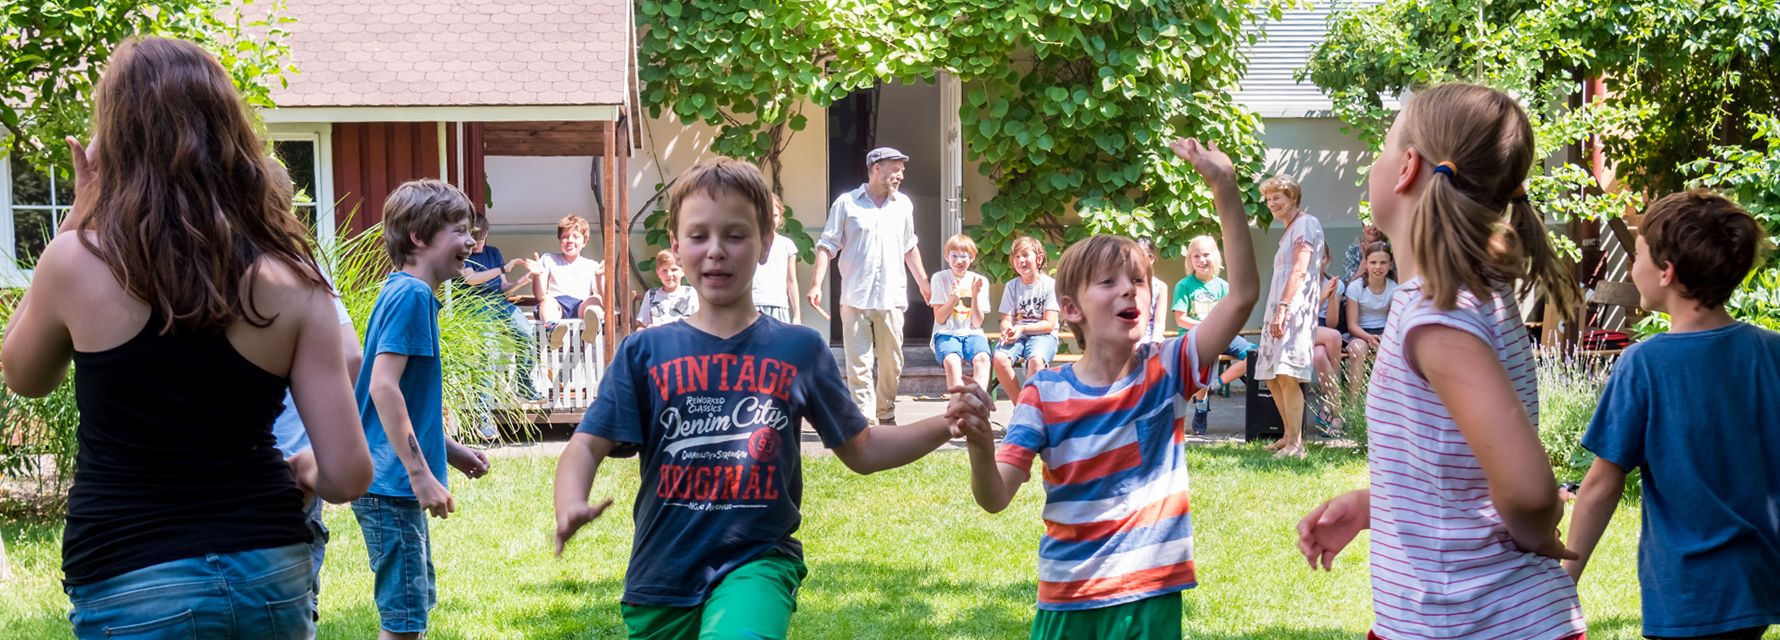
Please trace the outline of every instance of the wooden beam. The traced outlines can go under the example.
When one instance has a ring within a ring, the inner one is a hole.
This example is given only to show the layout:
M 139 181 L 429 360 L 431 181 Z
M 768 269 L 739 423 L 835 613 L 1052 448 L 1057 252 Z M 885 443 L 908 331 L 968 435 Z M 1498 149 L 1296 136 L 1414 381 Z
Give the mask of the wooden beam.
M 1633 309 L 1640 308 L 1641 298 L 1635 285 L 1630 283 L 1609 281 L 1603 280 L 1595 284 L 1591 304 L 1613 305 Z
M 486 123 L 484 133 L 484 154 L 489 155 L 514 156 L 603 156 L 607 128 L 602 122 L 578 121 L 574 122 L 516 122 Z
M 624 184 L 624 176 L 614 174 L 616 167 L 615 122 L 602 122 L 603 142 L 601 169 L 604 175 L 602 180 L 603 192 L 596 194 L 604 204 L 605 211 L 601 223 L 601 232 L 604 240 L 606 275 L 601 283 L 606 304 L 607 320 L 602 337 L 605 341 L 605 364 L 609 365 L 616 352 L 619 327 L 628 324 L 629 300 L 616 300 L 615 280 L 625 268 L 618 247 L 618 227 L 614 220 L 619 216 L 616 194 L 618 188 Z

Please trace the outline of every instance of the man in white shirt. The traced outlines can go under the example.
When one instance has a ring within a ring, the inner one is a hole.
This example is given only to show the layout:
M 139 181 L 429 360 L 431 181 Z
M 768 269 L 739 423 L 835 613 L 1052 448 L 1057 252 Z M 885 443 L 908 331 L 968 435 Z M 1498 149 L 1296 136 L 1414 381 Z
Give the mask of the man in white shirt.
M 903 363 L 902 355 L 904 314 L 908 304 L 907 283 L 898 264 L 906 265 L 920 289 L 923 300 L 930 298 L 929 283 L 917 246 L 910 199 L 897 191 L 903 178 L 906 155 L 886 146 L 868 153 L 869 182 L 835 200 L 816 249 L 813 279 L 807 298 L 813 308 L 822 309 L 821 293 L 830 260 L 837 259 L 842 281 L 840 307 L 848 384 L 856 405 L 876 424 L 895 424 L 894 403 Z M 873 355 L 878 363 L 875 384 L 866 358 Z

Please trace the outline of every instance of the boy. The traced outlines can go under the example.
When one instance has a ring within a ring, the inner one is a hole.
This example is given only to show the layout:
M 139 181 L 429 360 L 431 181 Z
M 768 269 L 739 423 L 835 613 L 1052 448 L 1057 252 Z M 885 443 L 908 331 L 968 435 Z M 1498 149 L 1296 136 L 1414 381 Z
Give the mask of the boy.
M 1582 444 L 1597 456 L 1577 496 L 1570 530 L 1570 547 L 1580 558 L 1563 563 L 1572 577 L 1579 580 L 1620 499 L 1628 469 L 1641 469 L 1644 508 L 1638 562 L 1643 608 L 1643 635 L 1655 638 L 1758 639 L 1769 625 L 1780 624 L 1780 521 L 1776 520 L 1774 495 L 1780 479 L 1780 334 L 1733 320 L 1724 306 L 1756 261 L 1764 233 L 1753 217 L 1728 199 L 1705 190 L 1672 194 L 1652 204 L 1640 227 L 1631 274 L 1645 310 L 1669 313 L 1672 329 L 1628 348 L 1617 362 Z
M 999 453 L 989 431 L 966 423 L 974 498 L 988 512 L 1001 512 L 1028 477 L 1033 456 L 1043 457 L 1046 531 L 1040 543 L 1038 610 L 1031 638 L 1181 638 L 1181 591 L 1195 585 L 1183 427 L 1186 399 L 1202 383 L 1205 372 L 1198 364 L 1217 357 L 1240 328 L 1258 296 L 1258 282 L 1244 209 L 1230 159 L 1214 146 L 1202 147 L 1194 140 L 1177 140 L 1169 146 L 1190 162 L 1212 188 L 1231 259 L 1231 294 L 1198 327 L 1181 337 L 1139 347 L 1151 301 L 1151 270 L 1147 255 L 1133 240 L 1097 235 L 1066 250 L 1056 280 L 1062 314 L 1086 349 L 1080 362 L 1036 373 L 1022 389 Z
M 1172 308 L 1176 313 L 1177 324 L 1182 332 L 1189 331 L 1203 321 L 1218 302 L 1229 293 L 1228 283 L 1217 275 L 1222 271 L 1222 261 L 1215 239 L 1209 235 L 1200 235 L 1189 242 L 1186 262 L 1190 275 L 1179 282 L 1174 288 Z M 1240 335 L 1236 335 L 1223 355 L 1234 357 L 1234 363 L 1220 375 L 1220 383 L 1226 385 L 1242 377 L 1246 370 L 1248 353 L 1257 347 Z M 1208 429 L 1209 393 L 1211 389 L 1209 385 L 1200 389 L 1194 396 L 1195 413 L 1192 424 L 1194 435 L 1204 435 Z
M 604 267 L 602 263 L 579 255 L 586 245 L 590 224 L 581 216 L 571 215 L 559 220 L 557 232 L 561 253 L 536 255 L 525 265 L 533 274 L 533 292 L 538 301 L 538 317 L 551 327 L 551 348 L 560 348 L 564 331 L 558 323 L 565 318 L 584 320 L 590 316 L 596 319 L 603 318 L 603 283 Z
M 401 268 L 388 277 L 372 309 L 364 349 L 371 355 L 361 368 L 355 392 L 375 470 L 373 482 L 366 495 L 351 506 L 362 529 L 375 578 L 374 593 L 381 620 L 381 639 L 417 638 L 427 629 L 428 613 L 437 600 L 426 514 L 445 519 L 455 508 L 444 467 L 448 464 L 474 479 L 487 474 L 488 458 L 444 435 L 438 313 L 441 305 L 434 293 L 440 284 L 461 275 L 465 260 L 477 244 L 470 230 L 472 207 L 465 195 L 450 183 L 427 179 L 406 182 L 390 194 L 384 206 L 385 246 L 392 262 Z
M 662 286 L 646 291 L 637 320 L 637 329 L 651 328 L 679 320 L 693 314 L 698 308 L 698 298 L 695 292 L 680 284 L 684 274 L 676 256 L 671 250 L 662 250 L 656 255 L 655 270 Z
M 506 296 L 531 282 L 533 274 L 529 272 L 508 285 L 506 276 L 513 268 L 527 264 L 523 258 L 505 259 L 500 249 L 487 243 L 490 226 L 486 216 L 478 212 L 472 216 L 472 234 L 476 241 L 475 250 L 466 260 L 462 275 L 469 291 L 484 298 L 488 303 L 490 311 L 501 314 L 508 320 L 514 332 L 525 346 L 516 353 L 517 384 L 520 395 L 530 401 L 541 401 L 542 397 L 536 391 L 532 379 L 535 362 L 531 345 L 531 321 Z M 484 415 L 479 418 L 479 428 L 485 437 L 497 435 L 490 416 Z
M 869 427 L 850 395 L 824 338 L 811 328 L 762 319 L 752 301 L 752 275 L 772 241 L 770 196 L 757 168 L 732 159 L 718 158 L 697 164 L 677 180 L 669 195 L 667 227 L 701 302 L 698 310 L 684 321 L 629 335 L 616 352 L 596 400 L 560 458 L 555 483 L 556 549 L 559 556 L 575 532 L 601 514 L 610 501 L 592 507 L 587 499 L 599 465 L 609 456 L 641 455 L 641 481 L 634 511 L 635 537 L 620 610 L 631 638 L 786 638 L 797 588 L 806 574 L 800 543 L 791 536 L 801 520 L 800 425 L 806 420 L 847 467 L 863 474 L 907 464 L 946 442 L 954 429 L 988 430 L 989 399 L 976 385 L 956 388 L 947 414 L 902 427 Z
M 989 347 L 981 328 L 984 320 L 984 309 L 990 306 L 987 277 L 967 269 L 977 257 L 977 247 L 972 239 L 960 233 L 945 240 L 944 251 L 948 268 L 931 275 L 929 303 L 934 311 L 932 346 L 936 358 L 944 369 L 948 388 L 962 385 L 964 361 L 971 362 L 973 383 L 986 385 L 990 362 Z
M 1027 378 L 1044 369 L 1055 356 L 1058 345 L 1056 330 L 1059 311 L 1053 278 L 1041 272 L 1047 258 L 1042 244 L 1034 238 L 1022 236 L 1012 242 L 1011 262 L 1019 278 L 1006 284 L 999 310 L 1002 315 L 1000 343 L 993 359 L 997 377 L 1010 400 L 1017 400 L 1019 386 L 1013 369 L 1015 361 L 1024 363 Z

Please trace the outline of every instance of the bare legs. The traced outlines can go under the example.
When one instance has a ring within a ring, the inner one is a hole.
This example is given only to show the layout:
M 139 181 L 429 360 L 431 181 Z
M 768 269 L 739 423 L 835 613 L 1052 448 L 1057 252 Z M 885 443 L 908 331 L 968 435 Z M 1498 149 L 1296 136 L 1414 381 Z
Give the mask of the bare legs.
M 1363 339 L 1355 339 L 1350 341 L 1348 345 L 1347 376 L 1349 383 L 1348 402 L 1359 402 L 1358 394 L 1361 388 L 1360 382 L 1364 373 L 1365 363 L 1372 350 L 1370 341 Z
M 963 384 L 962 358 L 956 354 L 947 354 L 943 363 L 948 388 L 959 386 Z M 986 383 L 990 368 L 990 356 L 986 353 L 979 353 L 972 359 L 972 380 L 979 385 Z
M 1304 397 L 1298 379 L 1284 375 L 1277 375 L 1274 378 L 1266 381 L 1275 403 L 1281 414 L 1284 434 L 1281 440 L 1264 448 L 1278 452 L 1282 456 L 1304 457 L 1305 452 L 1302 440 L 1302 428 L 1304 405 Z
M 1002 388 L 1011 400 L 1017 403 L 1020 386 L 1014 370 L 1013 358 L 1004 352 L 997 351 L 993 358 L 993 371 Z M 1037 372 L 1043 370 L 1046 366 L 1045 360 L 1035 357 L 1025 359 L 1024 363 L 1026 378 L 1030 379 Z

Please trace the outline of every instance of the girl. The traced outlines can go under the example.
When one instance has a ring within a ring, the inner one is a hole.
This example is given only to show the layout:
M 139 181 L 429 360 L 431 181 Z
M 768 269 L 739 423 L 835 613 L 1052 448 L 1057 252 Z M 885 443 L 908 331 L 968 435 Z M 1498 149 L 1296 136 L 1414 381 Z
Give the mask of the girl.
M 1510 95 L 1480 86 L 1448 84 L 1417 94 L 1392 126 L 1368 182 L 1376 224 L 1406 250 L 1400 267 L 1406 279 L 1394 296 L 1380 345 L 1367 407 L 1370 438 L 1371 487 L 1342 495 L 1316 508 L 1299 523 L 1299 549 L 1313 566 L 1327 567 L 1361 529 L 1371 528 L 1371 570 L 1376 618 L 1372 637 L 1389 640 L 1461 637 L 1548 640 L 1580 637 L 1585 628 L 1574 585 L 1558 561 L 1570 557 L 1555 529 L 1564 514 L 1550 466 L 1536 433 L 1537 393 L 1531 346 L 1510 283 L 1523 280 L 1522 296 L 1536 283 L 1551 303 L 1570 310 L 1579 298 L 1521 187 L 1535 156 L 1533 134 L 1525 114 Z
M 1391 299 L 1399 285 L 1393 277 L 1395 268 L 1392 254 L 1387 244 L 1378 241 L 1366 249 L 1362 275 L 1347 287 L 1348 329 L 1351 337 L 1347 345 L 1348 358 L 1347 362 L 1348 380 L 1357 382 L 1362 374 L 1365 360 L 1376 348 L 1383 332 L 1390 308 Z M 1361 385 L 1350 384 L 1350 398 L 1356 397 Z
M 1189 331 L 1205 320 L 1215 305 L 1229 293 L 1229 284 L 1218 275 L 1224 265 L 1216 241 L 1211 235 L 1200 235 L 1189 242 L 1186 261 L 1191 275 L 1178 283 L 1174 290 L 1172 307 L 1176 313 L 1177 324 L 1183 334 Z M 1234 357 L 1234 363 L 1220 375 L 1220 382 L 1226 385 L 1242 377 L 1247 369 L 1247 355 L 1257 347 L 1240 335 L 1236 335 L 1223 355 Z M 1196 435 L 1204 435 L 1208 428 L 1209 396 L 1212 384 L 1200 388 L 1194 396 L 1195 408 L 1193 430 Z
M 76 202 L 60 234 L 48 245 L 3 340 L 3 371 L 7 387 L 24 396 L 43 396 L 58 387 L 73 360 L 80 413 L 78 469 L 69 497 L 62 561 L 74 633 L 82 639 L 147 632 L 210 638 L 312 637 L 315 632 L 310 591 L 311 537 L 302 507 L 308 490 L 335 504 L 358 498 L 372 482 L 372 465 L 343 362 L 341 332 L 330 292 L 308 247 L 304 225 L 291 213 L 292 182 L 270 156 L 226 70 L 194 43 L 152 37 L 127 41 L 115 51 L 96 90 L 92 147 L 70 140 L 76 178 Z M 314 449 L 285 461 L 274 448 L 273 427 L 288 384 Z
M 1309 270 L 1313 257 L 1323 252 L 1324 234 L 1319 220 L 1301 211 L 1301 189 L 1295 181 L 1285 176 L 1274 176 L 1259 187 L 1274 218 L 1284 223 L 1285 230 L 1273 261 L 1273 275 L 1268 297 L 1262 338 L 1253 378 L 1266 381 L 1282 417 L 1284 438 L 1266 447 L 1282 456 L 1304 457 L 1302 430 L 1304 399 L 1301 383 L 1314 375 L 1313 343 L 1315 338 L 1317 301 L 1322 282 Z

